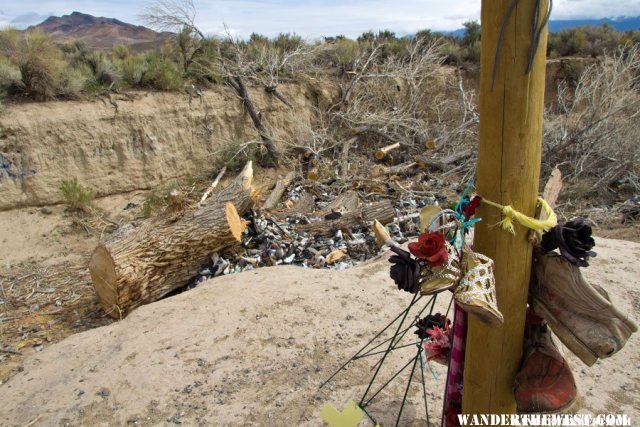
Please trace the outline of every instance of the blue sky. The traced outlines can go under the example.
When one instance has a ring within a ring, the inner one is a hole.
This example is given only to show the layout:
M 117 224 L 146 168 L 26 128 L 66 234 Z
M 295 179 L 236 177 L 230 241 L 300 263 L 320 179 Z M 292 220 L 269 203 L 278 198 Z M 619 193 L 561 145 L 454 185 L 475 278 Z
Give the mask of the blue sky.
M 218 34 L 222 32 L 224 22 L 235 36 L 245 37 L 252 32 L 273 36 L 281 32 L 294 32 L 310 39 L 325 35 L 344 34 L 351 37 L 356 36 L 367 30 L 389 29 L 399 34 L 411 33 L 424 28 L 435 30 L 453 30 L 459 28 L 464 21 L 471 19 L 479 19 L 481 0 L 307 0 L 303 1 L 287 0 L 194 0 L 198 11 L 196 22 L 205 33 Z M 109 1 L 91 0 L 60 1 L 55 0 L 22 0 L 4 2 L 0 7 L 0 28 L 9 25 L 19 28 L 38 23 L 52 15 L 60 15 L 78 11 L 98 16 L 113 17 L 129 23 L 144 24 L 138 16 L 149 0 L 113 0 Z M 640 15 L 640 0 L 613 1 L 609 0 L 555 0 L 552 19 L 594 18 Z

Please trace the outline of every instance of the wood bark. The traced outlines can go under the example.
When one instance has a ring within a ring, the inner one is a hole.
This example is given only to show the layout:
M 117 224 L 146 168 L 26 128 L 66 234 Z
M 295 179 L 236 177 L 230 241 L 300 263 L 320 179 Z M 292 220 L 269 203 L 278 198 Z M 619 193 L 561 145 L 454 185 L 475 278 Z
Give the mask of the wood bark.
M 406 175 L 404 176 L 414 175 L 420 171 L 419 164 L 416 162 L 409 162 L 389 167 L 378 165 L 373 168 L 371 176 L 375 177 L 379 177 L 387 175 Z
M 450 165 L 470 157 L 472 153 L 468 149 L 463 151 L 447 156 L 440 159 L 429 159 L 424 156 L 415 156 L 415 160 L 420 166 L 424 168 L 428 168 L 437 169 L 441 171 L 446 171 Z
M 249 210 L 253 204 L 251 183 L 253 174 L 251 162 L 248 162 L 241 174 L 229 185 L 202 207 L 186 214 L 174 221 L 164 218 L 147 223 L 108 243 L 101 243 L 94 251 L 89 262 L 89 270 L 102 307 L 111 317 L 122 317 L 138 306 L 158 300 L 171 291 L 187 284 L 210 258 L 211 254 L 240 241 L 245 225 L 240 216 Z
M 375 220 L 383 224 L 387 224 L 393 221 L 395 214 L 395 210 L 392 204 L 387 201 L 375 203 L 371 205 L 363 207 L 356 211 L 347 213 L 338 219 L 334 220 L 325 220 L 304 225 L 300 225 L 296 227 L 296 231 L 303 232 L 316 236 L 330 236 L 338 230 L 349 229 L 360 226 L 367 226 Z
M 534 216 L 539 183 L 543 121 L 545 77 L 546 27 L 542 32 L 530 73 L 526 74 L 531 44 L 531 22 L 542 22 L 549 1 L 541 1 L 539 13 L 535 16 L 536 2 L 518 2 L 508 20 L 503 24 L 505 16 L 514 3 L 510 0 L 483 0 L 481 16 L 482 26 L 481 54 L 480 119 L 477 178 L 477 192 L 485 199 L 504 205 L 508 205 L 528 216 Z M 492 329 L 473 316 L 469 316 L 464 372 L 463 399 L 463 412 L 467 414 L 515 414 L 514 379 L 521 362 L 527 300 L 532 258 L 532 249 L 526 228 L 517 227 L 515 236 L 492 226 L 502 219 L 501 210 L 482 204 L 476 214 L 483 219 L 476 226 L 474 250 L 493 259 L 498 307 L 504 317 L 504 325 Z M 498 44 L 501 50 L 493 82 L 494 60 Z
M 295 172 L 289 172 L 284 179 L 278 180 L 274 189 L 266 201 L 264 205 L 264 209 L 272 209 L 276 207 L 282 196 L 287 186 L 292 182 L 295 177 Z
M 284 96 L 284 95 L 279 92 L 277 88 L 277 86 L 272 85 L 268 85 L 266 86 L 265 87 L 265 91 L 270 94 L 274 96 L 283 103 L 290 109 L 294 108 L 293 107 Z
M 264 145 L 267 149 L 276 167 L 280 157 L 280 153 L 263 124 L 260 116 L 250 96 L 243 79 L 239 76 L 236 76 L 230 81 L 231 85 L 243 101 L 245 107 L 254 124 L 254 126 L 258 132 Z

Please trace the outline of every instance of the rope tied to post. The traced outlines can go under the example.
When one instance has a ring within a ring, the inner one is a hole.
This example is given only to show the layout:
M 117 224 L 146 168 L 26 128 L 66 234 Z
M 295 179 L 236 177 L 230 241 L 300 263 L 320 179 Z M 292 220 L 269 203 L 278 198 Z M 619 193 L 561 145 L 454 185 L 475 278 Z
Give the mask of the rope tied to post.
M 538 197 L 538 203 L 547 215 L 547 220 L 541 220 L 532 218 L 516 210 L 510 205 L 501 205 L 486 199 L 482 199 L 482 203 L 492 206 L 502 211 L 503 219 L 496 224 L 504 230 L 508 231 L 513 234 L 515 234 L 514 222 L 516 222 L 523 226 L 535 231 L 536 233 L 540 234 L 545 230 L 552 228 L 557 225 L 557 216 L 551 207 L 542 197 Z

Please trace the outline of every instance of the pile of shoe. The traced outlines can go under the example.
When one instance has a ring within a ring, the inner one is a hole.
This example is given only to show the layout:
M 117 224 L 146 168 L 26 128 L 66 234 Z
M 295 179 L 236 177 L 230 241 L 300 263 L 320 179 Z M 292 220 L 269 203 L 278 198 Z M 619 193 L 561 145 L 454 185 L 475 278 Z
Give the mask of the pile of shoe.
M 599 359 L 610 357 L 623 347 L 632 333 L 637 331 L 637 325 L 614 306 L 606 291 L 600 286 L 586 282 L 579 267 L 587 267 L 589 258 L 596 255 L 591 250 L 595 244 L 591 234 L 591 228 L 580 218 L 563 225 L 559 225 L 546 232 L 534 259 L 532 285 L 530 289 L 531 308 L 529 312 L 525 340 L 523 363 L 515 382 L 515 394 L 519 412 L 556 412 L 564 409 L 572 403 L 576 396 L 575 383 L 570 370 L 552 340 L 547 325 L 558 337 L 563 344 L 590 367 Z

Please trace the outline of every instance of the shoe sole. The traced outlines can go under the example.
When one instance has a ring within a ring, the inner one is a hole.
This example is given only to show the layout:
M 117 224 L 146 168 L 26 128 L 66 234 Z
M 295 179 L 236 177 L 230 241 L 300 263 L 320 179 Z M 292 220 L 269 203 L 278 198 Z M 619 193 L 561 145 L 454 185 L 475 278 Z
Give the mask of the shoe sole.
M 534 311 L 540 314 L 546 320 L 553 331 L 558 337 L 562 343 L 588 366 L 592 366 L 599 359 L 587 346 L 560 321 L 555 317 L 539 299 L 533 297 L 534 307 Z
M 559 412 L 563 412 L 567 411 L 576 405 L 578 398 L 577 400 L 578 395 L 576 393 L 576 396 L 569 402 L 563 406 L 552 411 L 526 412 L 528 411 L 515 411 L 519 414 L 555 414 Z

